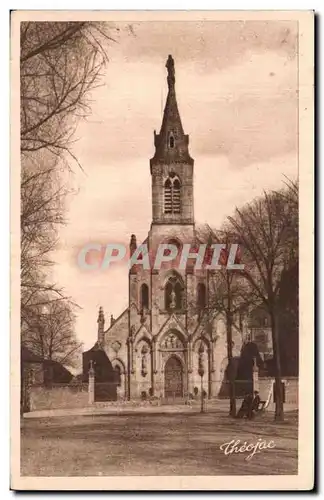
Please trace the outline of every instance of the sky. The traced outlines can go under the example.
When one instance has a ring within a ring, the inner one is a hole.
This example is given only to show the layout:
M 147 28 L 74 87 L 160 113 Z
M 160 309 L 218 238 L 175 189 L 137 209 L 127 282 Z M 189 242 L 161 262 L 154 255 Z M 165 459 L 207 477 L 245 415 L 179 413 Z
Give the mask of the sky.
M 218 228 L 229 214 L 266 190 L 282 187 L 286 176 L 294 180 L 298 174 L 297 135 L 298 118 L 297 23 L 281 21 L 234 21 L 176 22 L 139 22 L 121 25 L 117 41 L 108 47 L 109 61 L 102 78 L 102 85 L 91 92 L 91 113 L 87 120 L 79 123 L 73 152 L 84 169 L 75 168 L 68 181 L 74 193 L 67 199 L 67 225 L 60 230 L 60 243 L 55 256 L 55 280 L 80 307 L 76 324 L 76 334 L 88 350 L 97 339 L 97 318 L 99 305 L 103 307 L 108 328 L 111 313 L 117 318 L 128 305 L 128 272 L 126 264 L 115 265 L 105 270 L 88 271 L 78 268 L 77 257 L 79 250 L 88 243 L 129 243 L 131 233 L 136 234 L 138 242 L 145 239 L 151 223 L 151 184 L 149 160 L 154 154 L 153 132 L 160 129 L 167 90 L 165 65 L 168 54 L 172 54 L 175 61 L 177 101 L 185 133 L 189 135 L 189 151 L 194 160 L 194 208 L 196 223 L 207 223 Z

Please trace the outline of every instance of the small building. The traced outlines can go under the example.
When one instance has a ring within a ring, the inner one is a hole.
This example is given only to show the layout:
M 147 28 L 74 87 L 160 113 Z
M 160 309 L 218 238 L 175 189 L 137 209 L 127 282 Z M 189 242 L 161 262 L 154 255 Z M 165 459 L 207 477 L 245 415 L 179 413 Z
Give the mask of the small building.
M 52 360 L 43 360 L 44 382 L 45 385 L 54 384 L 66 384 L 70 383 L 73 378 L 72 373 L 60 363 L 56 361 Z
M 93 368 L 95 377 L 94 398 L 95 402 L 106 401 L 113 401 L 117 400 L 117 388 L 120 383 L 120 373 L 114 369 L 105 351 L 98 342 L 91 348 L 91 349 L 83 353 L 83 381 L 88 383 L 89 377 L 89 372 L 90 368 Z
M 21 370 L 21 402 L 20 400 L 21 413 L 30 411 L 30 401 L 29 388 L 31 384 L 37 383 L 41 384 L 44 382 L 43 359 L 31 352 L 28 348 L 21 344 L 21 364 L 20 362 Z
M 30 390 L 31 386 L 50 386 L 54 384 L 69 384 L 73 378 L 73 376 L 70 371 L 65 368 L 61 363 L 53 360 L 47 360 L 35 354 L 28 348 L 24 345 L 21 345 L 21 411 L 22 413 L 30 411 Z

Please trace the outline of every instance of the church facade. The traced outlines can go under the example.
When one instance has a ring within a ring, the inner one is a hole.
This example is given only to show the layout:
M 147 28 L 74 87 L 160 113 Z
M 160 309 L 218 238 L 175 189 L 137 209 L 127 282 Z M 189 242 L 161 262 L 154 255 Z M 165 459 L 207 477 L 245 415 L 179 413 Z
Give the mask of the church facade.
M 222 315 L 210 311 L 210 297 L 214 290 L 215 282 L 213 274 L 205 268 L 197 269 L 190 263 L 181 271 L 174 261 L 164 263 L 161 269 L 146 269 L 135 264 L 129 271 L 129 301 L 127 309 L 116 319 L 111 318 L 110 325 L 106 330 L 103 309 L 99 309 L 97 346 L 104 350 L 118 375 L 118 397 L 128 399 L 135 399 L 151 396 L 162 398 L 183 398 L 199 394 L 202 386 L 208 398 L 218 397 L 227 364 L 226 324 Z M 176 98 L 174 60 L 170 55 L 166 63 L 168 91 L 161 128 L 159 134 L 154 131 L 155 154 L 150 161 L 150 171 L 152 183 L 152 223 L 145 242 L 151 255 L 155 255 L 159 244 L 164 243 L 176 245 L 180 253 L 184 242 L 194 246 L 202 242 L 206 235 L 202 235 L 194 220 L 194 161 L 189 154 L 189 136 L 184 133 Z M 246 322 L 239 318 L 240 328 L 233 328 L 232 356 L 239 356 L 248 326 Z M 135 252 L 138 247 L 135 234 L 130 237 L 130 253 Z M 199 365 L 203 367 L 203 377 L 199 369 Z

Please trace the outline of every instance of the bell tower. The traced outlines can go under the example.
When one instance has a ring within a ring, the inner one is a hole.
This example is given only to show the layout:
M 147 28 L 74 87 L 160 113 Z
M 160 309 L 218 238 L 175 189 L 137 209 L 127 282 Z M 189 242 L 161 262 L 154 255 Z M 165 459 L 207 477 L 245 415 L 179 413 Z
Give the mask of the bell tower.
M 175 71 L 174 60 L 170 54 L 166 63 L 167 73 L 168 93 L 159 135 L 154 130 L 154 139 L 155 153 L 150 162 L 150 168 L 152 179 L 152 225 L 158 224 L 169 225 L 194 225 L 193 196 L 193 171 L 194 161 L 190 156 L 188 148 L 189 142 L 189 136 L 184 133 L 176 99 L 175 84 Z

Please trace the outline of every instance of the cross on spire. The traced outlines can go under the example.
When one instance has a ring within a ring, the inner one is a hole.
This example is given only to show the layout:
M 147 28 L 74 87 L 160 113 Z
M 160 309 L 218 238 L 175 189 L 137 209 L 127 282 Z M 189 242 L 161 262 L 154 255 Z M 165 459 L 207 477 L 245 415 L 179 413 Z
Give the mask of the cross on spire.
M 173 55 L 169 55 L 166 63 L 166 67 L 168 71 L 168 73 L 167 80 L 169 89 L 173 88 L 175 83 L 175 71 L 174 60 L 172 56 Z

